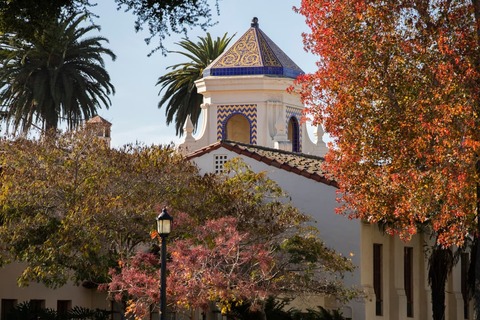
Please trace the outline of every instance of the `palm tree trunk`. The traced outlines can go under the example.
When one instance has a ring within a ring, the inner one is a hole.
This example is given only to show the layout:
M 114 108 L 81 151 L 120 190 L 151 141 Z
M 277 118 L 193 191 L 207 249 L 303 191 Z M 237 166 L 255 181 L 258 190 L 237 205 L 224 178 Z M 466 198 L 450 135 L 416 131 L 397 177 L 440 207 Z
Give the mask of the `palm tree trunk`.
M 58 125 L 58 115 L 56 110 L 53 107 L 48 110 L 48 115 L 49 116 L 45 117 L 45 132 L 48 132 L 56 130 Z

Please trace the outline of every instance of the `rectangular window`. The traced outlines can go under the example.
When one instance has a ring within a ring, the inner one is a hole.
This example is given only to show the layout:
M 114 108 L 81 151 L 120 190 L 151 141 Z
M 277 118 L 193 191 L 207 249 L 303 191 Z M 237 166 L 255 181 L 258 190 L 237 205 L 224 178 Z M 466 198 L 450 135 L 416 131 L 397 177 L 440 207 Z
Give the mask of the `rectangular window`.
M 407 317 L 413 317 L 414 312 L 413 311 L 413 247 L 404 247 L 404 285 L 406 297 L 407 309 Z
M 224 170 L 224 165 L 227 161 L 227 155 L 214 155 L 214 167 L 215 173 L 222 173 Z
M 382 244 L 373 243 L 373 284 L 375 296 L 375 313 L 378 317 L 383 315 L 383 293 L 382 289 L 383 281 L 382 276 L 383 278 L 382 271 Z
M 14 309 L 17 304 L 17 300 L 13 299 L 2 299 L 1 302 L 1 310 L 0 319 L 3 320 L 7 320 L 7 315 Z
M 71 309 L 71 300 L 57 300 L 57 313 L 60 315 L 66 315 Z
M 121 303 L 119 303 L 115 301 L 111 301 L 111 320 L 120 320 L 124 319 L 123 315 L 124 313 L 124 309 Z
M 461 256 L 461 290 L 463 301 L 463 309 L 464 319 L 470 319 L 469 305 L 470 299 L 469 290 L 468 285 L 469 287 L 468 276 L 468 272 L 470 264 L 470 260 L 469 253 L 462 253 Z
M 45 309 L 45 300 L 36 299 L 32 299 L 29 303 L 30 303 L 30 307 L 35 318 L 33 319 L 35 319 L 40 316 L 40 311 L 43 309 Z
M 34 312 L 39 311 L 45 308 L 45 300 L 33 299 L 31 300 L 30 301 L 30 306 Z
M 159 319 L 158 306 L 152 305 L 150 305 L 149 310 L 149 315 L 150 315 L 149 319 L 152 320 L 157 320 Z

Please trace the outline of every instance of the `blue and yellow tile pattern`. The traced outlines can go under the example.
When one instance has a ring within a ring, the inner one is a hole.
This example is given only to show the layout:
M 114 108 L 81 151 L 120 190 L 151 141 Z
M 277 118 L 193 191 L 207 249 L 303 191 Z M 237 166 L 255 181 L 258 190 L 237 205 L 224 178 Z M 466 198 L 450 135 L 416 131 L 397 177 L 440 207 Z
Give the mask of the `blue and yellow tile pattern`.
M 236 114 L 240 114 L 246 117 L 250 125 L 250 144 L 257 144 L 257 104 L 242 104 L 240 105 L 219 105 L 217 108 L 217 140 L 223 140 L 227 139 L 226 132 L 226 125 L 228 121 L 232 116 Z
M 256 22 L 248 31 L 223 54 L 204 70 L 203 76 L 226 76 L 249 75 L 270 75 L 282 77 L 296 78 L 299 75 L 304 73 L 265 33 L 258 28 L 258 24 Z

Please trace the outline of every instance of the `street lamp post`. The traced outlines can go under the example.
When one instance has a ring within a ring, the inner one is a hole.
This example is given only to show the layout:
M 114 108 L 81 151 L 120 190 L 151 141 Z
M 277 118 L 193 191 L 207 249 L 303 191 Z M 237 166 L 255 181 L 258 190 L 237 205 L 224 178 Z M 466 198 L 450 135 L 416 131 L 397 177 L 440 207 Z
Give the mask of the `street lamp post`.
M 166 208 L 163 208 L 161 214 L 156 218 L 157 224 L 157 231 L 161 238 L 161 271 L 160 294 L 160 320 L 166 320 L 166 239 L 171 231 L 171 227 L 173 219 L 167 212 Z

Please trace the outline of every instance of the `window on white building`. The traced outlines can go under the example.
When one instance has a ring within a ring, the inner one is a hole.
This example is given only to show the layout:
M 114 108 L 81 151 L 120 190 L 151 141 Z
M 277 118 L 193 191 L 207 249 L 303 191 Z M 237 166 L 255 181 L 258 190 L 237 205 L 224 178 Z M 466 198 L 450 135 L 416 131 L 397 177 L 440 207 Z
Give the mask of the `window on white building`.
M 248 120 L 244 115 L 240 114 L 236 114 L 231 116 L 227 122 L 226 127 L 226 138 L 229 140 L 249 144 L 250 142 L 250 124 Z
M 33 299 L 31 300 L 30 301 L 30 308 L 31 308 L 33 312 L 37 312 L 43 310 L 41 309 L 45 309 L 45 300 L 41 299 Z
M 382 253 L 382 244 L 374 243 L 373 246 L 373 285 L 375 296 L 375 313 L 378 317 L 383 315 L 383 292 L 382 288 L 383 284 L 383 276 L 382 269 L 383 265 L 382 258 L 383 260 Z
M 1 307 L 0 314 L 0 320 L 8 320 L 7 315 L 14 309 L 17 304 L 17 300 L 13 299 L 1 299 L 1 304 L 0 309 Z
M 300 127 L 298 121 L 295 117 L 291 117 L 288 123 L 288 138 L 290 141 L 292 145 L 292 152 L 300 152 Z
M 71 300 L 57 300 L 57 313 L 60 315 L 65 315 L 70 311 L 72 307 L 72 303 Z
M 413 300 L 413 247 L 405 247 L 404 250 L 404 287 L 406 296 L 407 310 L 407 317 L 414 317 Z
M 463 301 L 463 309 L 464 319 L 470 319 L 470 307 L 469 309 L 470 303 L 469 285 L 468 278 L 468 272 L 470 264 L 470 260 L 469 253 L 462 253 L 461 256 L 461 289 Z
M 227 161 L 227 155 L 220 155 L 216 154 L 215 156 L 214 154 L 214 169 L 215 173 L 222 173 L 224 170 L 224 165 Z
M 124 306 L 120 303 L 115 301 L 111 301 L 111 320 L 124 320 Z

